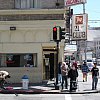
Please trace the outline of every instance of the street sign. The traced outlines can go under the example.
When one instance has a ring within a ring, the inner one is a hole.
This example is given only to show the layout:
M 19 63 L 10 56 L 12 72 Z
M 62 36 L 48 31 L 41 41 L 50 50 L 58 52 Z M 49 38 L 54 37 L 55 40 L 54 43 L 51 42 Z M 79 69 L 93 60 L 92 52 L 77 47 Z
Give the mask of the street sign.
M 86 14 L 75 14 L 77 15 L 73 15 L 72 18 L 72 38 L 70 39 L 75 40 L 86 40 L 87 38 L 87 29 L 88 15 Z
M 66 45 L 64 51 L 77 51 L 77 46 L 75 45 Z
M 65 0 L 65 6 L 71 6 L 81 4 L 88 2 L 85 0 Z

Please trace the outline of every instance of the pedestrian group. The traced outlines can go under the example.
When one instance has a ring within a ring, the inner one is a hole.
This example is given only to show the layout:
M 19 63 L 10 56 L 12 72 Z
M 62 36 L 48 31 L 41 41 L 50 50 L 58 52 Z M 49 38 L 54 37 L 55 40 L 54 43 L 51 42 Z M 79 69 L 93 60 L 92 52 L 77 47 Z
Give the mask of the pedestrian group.
M 77 64 L 75 61 L 70 68 L 68 64 L 69 63 L 64 62 L 60 62 L 59 64 L 58 73 L 58 83 L 62 83 L 61 84 L 62 91 L 64 89 L 68 89 L 68 84 L 69 86 L 68 81 L 69 78 L 70 82 L 70 89 L 68 90 L 72 91 L 75 90 L 76 92 L 78 81 L 78 75 L 79 77 L 78 72 L 78 68 L 77 66 L 76 68 Z M 91 87 L 92 85 L 92 90 L 98 89 L 97 88 L 99 74 L 99 67 L 98 69 L 97 64 L 98 63 L 94 62 L 94 65 L 92 69 L 90 71 L 89 68 L 86 63 L 85 61 L 81 67 L 81 69 L 83 76 L 83 82 L 86 82 L 87 81 L 87 77 L 88 73 L 91 73 L 92 75 L 92 83 Z
M 76 61 L 75 63 L 74 61 L 71 67 L 69 67 L 69 63 L 64 62 L 60 62 L 58 66 L 58 82 L 61 83 L 62 91 L 65 87 L 65 89 L 68 89 L 68 79 L 70 79 L 70 91 L 71 91 L 75 90 L 76 92 L 78 79 L 79 74 L 78 76 L 78 69 Z M 92 76 L 92 90 L 98 89 L 97 88 L 98 81 L 99 75 L 99 68 L 97 67 L 97 63 L 95 62 L 93 67 L 90 71 L 89 69 L 85 61 L 81 67 L 81 68 L 83 75 L 83 82 L 86 82 L 87 80 L 87 76 L 89 72 L 91 72 Z M 7 78 L 10 78 L 10 74 L 6 71 L 0 71 L 0 88 L 3 88 L 4 90 L 4 83 L 5 83 Z

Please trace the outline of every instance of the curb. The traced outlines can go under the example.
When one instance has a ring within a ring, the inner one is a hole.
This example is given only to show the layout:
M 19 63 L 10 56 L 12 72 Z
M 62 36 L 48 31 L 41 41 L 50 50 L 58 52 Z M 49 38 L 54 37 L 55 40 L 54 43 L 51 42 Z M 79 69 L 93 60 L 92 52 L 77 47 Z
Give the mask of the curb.
M 0 93 L 3 94 L 87 94 L 96 93 L 100 93 L 100 90 L 94 91 L 85 91 L 87 92 L 82 91 L 78 92 L 70 92 L 66 91 L 62 92 L 59 90 L 55 90 L 51 91 L 53 90 L 49 91 L 42 91 L 34 90 L 36 91 L 32 90 L 1 90 Z

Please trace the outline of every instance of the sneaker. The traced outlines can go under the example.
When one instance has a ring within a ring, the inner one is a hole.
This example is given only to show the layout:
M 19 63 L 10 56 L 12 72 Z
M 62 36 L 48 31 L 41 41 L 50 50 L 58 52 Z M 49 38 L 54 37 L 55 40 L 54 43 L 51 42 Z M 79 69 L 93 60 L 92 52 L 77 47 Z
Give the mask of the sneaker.
M 94 89 L 97 90 L 97 88 Z

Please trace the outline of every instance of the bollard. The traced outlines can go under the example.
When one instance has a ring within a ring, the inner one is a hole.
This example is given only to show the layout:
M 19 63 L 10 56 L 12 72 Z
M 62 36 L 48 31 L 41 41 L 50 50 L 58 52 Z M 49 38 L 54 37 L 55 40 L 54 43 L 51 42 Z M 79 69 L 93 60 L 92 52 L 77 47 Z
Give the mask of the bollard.
M 24 75 L 22 78 L 22 88 L 24 89 L 28 89 L 29 81 L 29 79 L 27 75 Z

